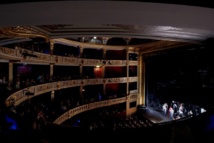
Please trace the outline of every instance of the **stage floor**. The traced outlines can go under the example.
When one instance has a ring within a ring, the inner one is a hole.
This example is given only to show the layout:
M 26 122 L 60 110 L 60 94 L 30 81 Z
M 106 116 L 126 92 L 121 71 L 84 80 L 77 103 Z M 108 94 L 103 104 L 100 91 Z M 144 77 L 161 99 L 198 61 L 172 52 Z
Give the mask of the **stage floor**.
M 145 109 L 141 109 L 145 111 L 142 112 L 142 115 L 153 123 L 160 123 L 172 121 L 172 119 L 166 116 L 162 113 L 160 112 L 162 111 L 157 111 L 151 108 L 147 107 Z

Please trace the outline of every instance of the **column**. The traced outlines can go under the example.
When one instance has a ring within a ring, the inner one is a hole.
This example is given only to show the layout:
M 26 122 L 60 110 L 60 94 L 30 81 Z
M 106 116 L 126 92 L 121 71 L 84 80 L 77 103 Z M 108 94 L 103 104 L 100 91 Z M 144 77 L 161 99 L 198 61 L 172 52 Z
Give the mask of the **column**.
M 82 62 L 83 59 L 82 60 L 83 47 L 81 46 L 78 47 L 80 48 L 79 51 L 80 49 L 79 57 Z M 82 63 L 81 63 L 79 67 L 80 68 L 80 72 L 79 75 L 80 73 L 80 78 L 82 78 L 82 72 L 83 68 L 82 67 Z
M 55 91 L 51 91 L 51 102 L 54 102 L 55 96 Z
M 84 90 L 83 85 L 83 81 L 82 84 L 80 86 L 80 98 L 81 102 L 80 100 L 81 104 L 84 104 L 85 103 L 84 94 L 83 95 Z
M 50 63 L 50 80 L 53 81 L 53 75 L 54 67 L 54 63 Z M 50 55 L 53 55 L 54 54 L 54 50 L 53 52 L 54 48 L 54 43 L 51 39 L 50 42 Z M 54 102 L 55 96 L 55 91 L 51 91 L 51 102 Z
M 79 51 L 79 57 L 82 58 L 83 49 L 85 49 L 81 46 L 83 45 L 80 45 L 79 48 L 80 53 Z
M 138 77 L 138 88 L 137 86 L 138 92 L 138 105 L 144 105 L 146 104 L 145 89 L 145 63 L 144 63 L 142 54 L 139 54 L 138 57 L 138 62 L 139 64 L 137 73 Z
M 8 76 L 8 80 L 12 85 L 13 81 L 13 62 L 9 61 L 9 69 Z
M 130 115 L 131 113 L 131 111 L 129 107 L 130 103 L 128 96 L 129 94 L 130 96 L 129 89 L 129 51 L 127 48 L 126 53 L 126 70 L 127 76 L 126 91 L 126 98 L 127 96 L 126 101 L 126 116 Z
M 54 43 L 51 39 L 50 41 L 50 55 L 53 55 L 54 51 L 53 52 L 54 48 Z
M 106 48 L 103 48 L 103 61 L 105 61 L 103 64 L 102 69 L 103 67 L 102 72 L 102 78 L 105 78 L 105 70 L 106 64 L 105 66 L 106 62 Z M 103 86 L 103 93 L 105 97 L 106 94 L 106 85 L 104 81 Z
M 80 74 L 80 79 L 82 79 L 82 84 L 80 86 L 80 94 L 81 102 L 80 100 L 81 104 L 84 104 L 85 100 L 84 102 L 83 91 L 84 93 L 83 89 L 84 91 L 83 87 L 84 85 L 83 84 L 83 80 L 84 80 L 82 76 L 83 69 L 82 64 L 82 63 L 79 65 L 79 71 L 80 69 L 79 73 L 80 71 L 79 76 Z M 79 47 L 79 52 L 80 50 L 79 57 L 82 62 L 82 58 L 83 49 L 82 45 L 80 46 Z
M 126 70 L 127 74 L 127 82 L 126 95 L 129 95 L 130 94 L 129 89 L 129 50 L 127 50 L 126 53 L 126 68 L 127 72 Z
M 103 48 L 103 57 L 102 55 L 104 61 L 105 59 L 106 61 L 106 48 Z
M 50 79 L 53 80 L 53 76 L 54 64 L 52 63 L 50 63 Z

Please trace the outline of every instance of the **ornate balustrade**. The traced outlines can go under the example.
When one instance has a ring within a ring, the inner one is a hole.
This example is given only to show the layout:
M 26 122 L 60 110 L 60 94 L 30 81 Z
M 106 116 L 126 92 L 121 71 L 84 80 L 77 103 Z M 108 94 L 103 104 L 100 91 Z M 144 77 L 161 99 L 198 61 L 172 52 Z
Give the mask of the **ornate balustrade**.
M 131 95 L 132 94 L 139 92 L 138 91 L 136 88 L 135 90 L 131 90 L 129 91 Z
M 138 61 L 129 61 L 129 63 L 128 61 L 129 65 L 138 65 Z
M 59 83 L 57 82 L 53 82 L 51 83 L 47 83 L 34 86 L 31 86 L 18 91 L 9 96 L 6 100 L 6 102 L 5 100 L 7 106 L 14 105 L 16 106 L 25 101 L 38 95 L 40 95 L 44 93 L 56 90 L 58 90 L 57 84 Z
M 14 93 L 7 98 L 6 101 L 5 100 L 7 106 L 14 105 L 16 106 L 25 101 L 38 95 L 44 94 L 44 93 L 56 90 L 61 90 L 59 89 L 74 87 L 84 85 L 92 85 L 110 83 L 123 83 L 127 82 L 127 78 L 125 77 L 121 78 L 102 78 L 96 79 L 98 78 L 92 79 L 84 79 L 74 80 L 60 81 L 48 83 L 42 84 L 37 85 L 28 87 L 20 90 Z M 133 76 L 132 78 L 134 79 Z
M 107 83 L 126 83 L 127 82 L 127 78 L 125 77 L 126 78 L 122 77 L 124 78 L 108 78 L 104 81 Z
M 21 58 L 21 53 L 19 56 L 19 50 L 15 49 L 13 49 L 5 47 L 0 47 L 0 56 L 7 59 L 11 59 L 11 58 L 15 59 L 19 58 L 17 59 Z
M 100 84 L 104 84 L 105 80 L 106 79 L 100 78 L 96 78 L 94 79 L 83 79 L 82 81 L 84 86 L 85 85 L 91 85 Z
M 129 82 L 137 82 L 138 81 L 138 77 L 137 76 L 135 77 L 129 77 Z
M 109 66 L 111 65 L 115 65 L 126 66 L 127 63 L 126 60 L 106 60 L 105 64 Z
M 127 99 L 127 97 L 123 97 L 121 98 L 113 99 L 109 100 L 101 101 L 87 104 L 73 108 L 63 114 L 56 119 L 53 123 L 58 124 L 60 124 L 72 117 L 76 115 L 89 110 L 98 108 L 107 106 L 114 105 L 122 103 L 125 103 Z
M 106 60 L 88 59 L 72 57 L 61 56 L 46 54 L 38 52 L 32 52 L 32 51 L 20 48 L 13 49 L 5 47 L 0 47 L 0 56 L 4 58 L 4 59 L 13 60 L 19 60 L 25 62 L 47 63 L 52 63 L 66 65 L 77 65 L 75 66 L 83 65 L 88 66 L 105 65 L 109 66 L 113 65 L 121 66 L 125 66 L 127 65 L 127 61 L 125 60 Z M 138 61 L 131 61 L 129 62 L 135 65 L 139 64 L 136 62 Z
M 82 85 L 82 80 L 68 80 L 66 81 L 58 81 L 57 84 L 57 89 L 68 88 Z

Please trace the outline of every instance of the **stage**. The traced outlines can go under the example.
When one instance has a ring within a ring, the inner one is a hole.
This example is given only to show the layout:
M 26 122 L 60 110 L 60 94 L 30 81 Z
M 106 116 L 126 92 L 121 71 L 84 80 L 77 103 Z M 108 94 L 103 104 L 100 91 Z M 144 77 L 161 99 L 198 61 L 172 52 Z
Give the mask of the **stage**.
M 149 120 L 153 123 L 155 124 L 160 123 L 168 122 L 174 120 L 164 115 L 161 111 L 157 111 L 153 109 L 148 107 L 145 107 L 139 110 L 143 110 L 141 112 L 144 117 Z

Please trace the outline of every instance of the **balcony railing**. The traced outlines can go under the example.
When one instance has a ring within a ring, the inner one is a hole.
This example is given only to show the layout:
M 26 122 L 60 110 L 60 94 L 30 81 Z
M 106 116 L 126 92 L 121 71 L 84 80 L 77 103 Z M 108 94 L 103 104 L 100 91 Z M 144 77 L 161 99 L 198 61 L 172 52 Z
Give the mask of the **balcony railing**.
M 98 78 L 92 79 L 82 79 L 74 80 L 60 81 L 48 83 L 27 87 L 16 92 L 9 96 L 5 101 L 7 106 L 14 105 L 16 106 L 25 101 L 36 96 L 49 92 L 56 90 L 59 90 L 65 88 L 69 88 L 84 85 L 92 85 L 110 83 L 123 83 L 127 82 L 128 78 L 126 77 L 122 77 L 124 78 L 102 78 L 96 79 Z M 137 78 L 130 77 L 132 82 L 137 81 Z
M 62 124 L 63 122 L 76 115 L 89 110 L 103 107 L 107 106 L 114 105 L 122 103 L 125 103 L 127 101 L 127 97 L 124 97 L 120 98 L 114 99 L 102 101 L 86 104 L 84 104 L 84 105 L 73 108 L 63 114 L 56 119 L 53 123 L 58 124 Z
M 127 65 L 127 61 L 125 60 L 107 60 L 89 59 L 73 57 L 60 56 L 47 54 L 42 53 L 38 52 L 32 52 L 32 51 L 20 48 L 13 49 L 5 47 L 0 47 L 0 56 L 5 59 L 12 60 L 18 60 L 26 62 L 45 63 L 52 63 L 64 65 L 77 65 L 75 66 L 83 65 L 88 66 L 105 65 L 112 66 L 110 65 L 116 66 L 114 65 L 121 66 L 125 66 Z M 138 64 L 137 61 L 130 61 L 131 66 L 132 65 L 136 65 Z

